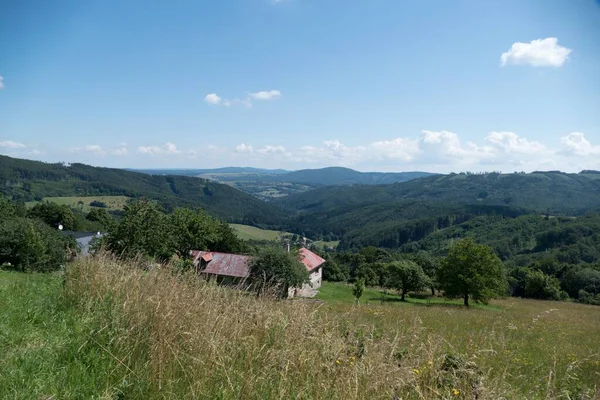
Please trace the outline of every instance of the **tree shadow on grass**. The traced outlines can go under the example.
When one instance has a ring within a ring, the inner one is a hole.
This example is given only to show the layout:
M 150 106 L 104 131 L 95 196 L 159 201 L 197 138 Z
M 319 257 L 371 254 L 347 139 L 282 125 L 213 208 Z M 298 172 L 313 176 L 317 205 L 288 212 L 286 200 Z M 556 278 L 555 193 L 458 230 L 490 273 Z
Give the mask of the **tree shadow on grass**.
M 460 303 L 449 302 L 437 297 L 429 301 L 430 297 L 424 296 L 415 296 L 407 297 L 405 301 L 402 301 L 400 296 L 396 296 L 387 294 L 387 295 L 378 297 L 374 296 L 369 297 L 367 300 L 372 302 L 389 303 L 393 303 L 405 305 L 412 305 L 424 307 L 439 307 L 444 308 L 467 309 L 482 309 L 499 311 L 503 309 L 499 306 L 478 304 L 472 304 L 469 308 Z M 422 301 L 415 301 L 415 299 L 419 299 Z

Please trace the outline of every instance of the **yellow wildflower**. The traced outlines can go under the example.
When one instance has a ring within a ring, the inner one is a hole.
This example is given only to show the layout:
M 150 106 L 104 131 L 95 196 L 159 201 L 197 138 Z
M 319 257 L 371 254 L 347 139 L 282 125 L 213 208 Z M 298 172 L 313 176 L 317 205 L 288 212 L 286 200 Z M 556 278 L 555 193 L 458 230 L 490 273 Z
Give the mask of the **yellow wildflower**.
M 339 360 L 338 358 L 336 361 L 336 365 L 337 363 L 339 365 L 341 362 L 340 358 Z
M 416 369 L 413 369 L 413 371 L 416 375 L 420 375 L 421 371 L 420 373 L 420 370 Z
M 452 389 L 452 393 L 454 396 L 458 396 L 460 394 L 459 390 L 458 390 L 455 388 Z

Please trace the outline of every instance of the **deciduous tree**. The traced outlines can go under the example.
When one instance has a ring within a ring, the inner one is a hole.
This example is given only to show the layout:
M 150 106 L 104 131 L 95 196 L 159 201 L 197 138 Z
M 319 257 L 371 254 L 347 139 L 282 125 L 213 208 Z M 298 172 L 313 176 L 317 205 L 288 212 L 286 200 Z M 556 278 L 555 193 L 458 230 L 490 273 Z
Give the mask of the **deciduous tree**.
M 475 243 L 472 239 L 468 238 L 454 243 L 451 247 L 448 255 L 442 262 L 438 272 L 438 281 L 445 295 L 450 298 L 463 297 L 465 306 L 469 306 L 470 297 L 477 302 L 487 303 L 489 299 L 502 295 L 506 290 L 507 285 L 503 263 L 496 255 L 491 247 Z
M 405 302 L 405 296 L 408 292 L 421 290 L 428 286 L 430 282 L 429 279 L 420 266 L 414 262 L 409 260 L 401 260 L 389 264 L 387 269 L 390 277 L 390 285 L 396 289 L 401 293 L 401 300 Z

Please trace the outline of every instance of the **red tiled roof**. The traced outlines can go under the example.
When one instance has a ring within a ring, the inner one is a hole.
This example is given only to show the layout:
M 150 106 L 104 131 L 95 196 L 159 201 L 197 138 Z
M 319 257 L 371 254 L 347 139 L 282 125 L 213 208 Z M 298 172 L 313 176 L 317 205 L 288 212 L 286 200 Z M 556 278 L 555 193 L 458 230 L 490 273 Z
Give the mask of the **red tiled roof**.
M 304 264 L 309 272 L 310 272 L 327 261 L 316 254 L 305 248 L 300 248 L 299 253 L 301 260 Z
M 211 274 L 245 278 L 249 276 L 249 261 L 253 257 L 249 256 L 225 253 L 200 251 L 192 251 L 193 262 L 196 263 L 201 259 L 206 263 L 206 267 L 200 272 Z M 306 267 L 307 271 L 310 272 L 325 263 L 325 260 L 306 248 L 299 249 L 299 256 L 302 262 Z
M 249 262 L 252 257 L 241 255 L 215 252 L 195 251 L 191 254 L 195 255 L 194 262 L 198 261 L 201 257 L 207 263 L 205 269 L 201 270 L 201 272 L 211 274 L 245 278 L 249 276 Z

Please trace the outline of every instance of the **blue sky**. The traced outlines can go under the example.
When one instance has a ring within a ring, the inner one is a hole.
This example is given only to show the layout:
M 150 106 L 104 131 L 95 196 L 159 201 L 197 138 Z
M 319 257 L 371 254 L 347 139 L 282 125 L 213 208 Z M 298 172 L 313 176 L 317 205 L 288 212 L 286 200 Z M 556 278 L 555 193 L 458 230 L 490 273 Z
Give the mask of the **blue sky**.
M 82 162 L 100 166 L 205 168 L 231 165 L 294 169 L 341 165 L 361 170 L 509 171 L 600 169 L 600 2 L 596 0 L 383 1 L 314 0 L 124 1 L 11 0 L 3 3 L 0 24 L 0 154 L 49 161 Z

